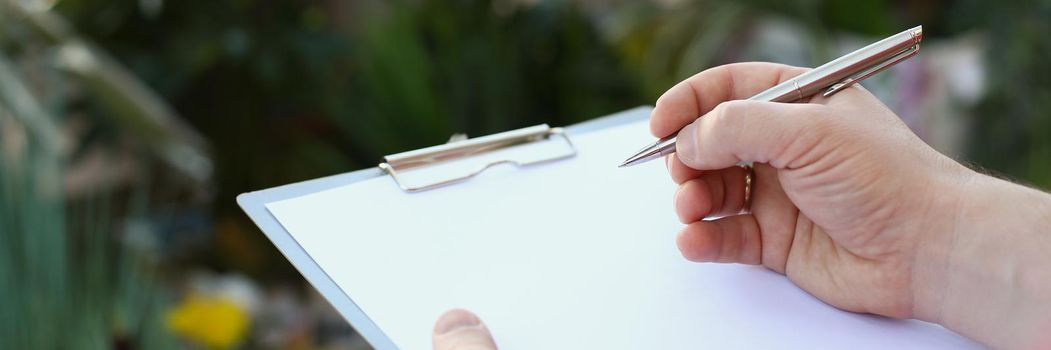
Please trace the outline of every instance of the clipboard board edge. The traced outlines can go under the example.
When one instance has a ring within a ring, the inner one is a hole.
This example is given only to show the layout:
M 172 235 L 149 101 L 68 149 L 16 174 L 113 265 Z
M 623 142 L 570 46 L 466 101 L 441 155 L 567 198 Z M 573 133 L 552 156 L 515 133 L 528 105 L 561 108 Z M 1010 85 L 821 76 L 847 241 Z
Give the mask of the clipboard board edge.
M 296 269 L 352 327 L 376 350 L 395 350 L 399 349 L 387 335 L 371 320 L 302 247 L 269 211 L 265 205 L 269 203 L 294 198 L 376 177 L 386 175 L 378 166 L 355 171 L 318 178 L 240 194 L 235 198 L 238 204 L 254 223 Z M 569 135 L 577 135 L 647 119 L 653 106 L 641 106 L 571 125 L 565 128 Z

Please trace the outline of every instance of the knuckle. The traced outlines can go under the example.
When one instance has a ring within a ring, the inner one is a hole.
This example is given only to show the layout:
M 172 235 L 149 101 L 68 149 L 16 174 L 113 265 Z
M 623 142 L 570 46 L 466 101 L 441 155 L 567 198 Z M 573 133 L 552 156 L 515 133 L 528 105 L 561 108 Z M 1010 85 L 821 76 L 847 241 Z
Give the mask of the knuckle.
M 715 128 L 719 131 L 717 134 L 733 137 L 738 137 L 744 129 L 751 107 L 752 102 L 743 100 L 726 101 L 718 105 L 713 111 Z
M 723 116 L 728 116 L 739 115 L 747 111 L 752 101 L 742 100 L 730 100 L 732 101 L 727 101 L 720 104 L 719 107 L 721 107 L 721 112 Z

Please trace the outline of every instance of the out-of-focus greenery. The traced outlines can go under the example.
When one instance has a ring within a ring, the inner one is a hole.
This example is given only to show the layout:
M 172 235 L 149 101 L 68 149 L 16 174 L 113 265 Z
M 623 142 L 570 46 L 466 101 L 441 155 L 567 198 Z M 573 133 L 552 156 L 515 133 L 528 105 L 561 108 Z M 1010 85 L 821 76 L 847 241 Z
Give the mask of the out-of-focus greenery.
M 152 16 L 143 12 L 137 2 L 83 0 L 59 2 L 57 10 L 78 24 L 81 32 L 99 41 L 171 101 L 179 112 L 210 140 L 216 163 L 217 215 L 237 222 L 220 226 L 217 250 L 225 253 L 203 256 L 214 265 L 258 273 L 262 279 L 294 275 L 263 238 L 250 227 L 231 199 L 243 192 L 375 165 L 382 155 L 440 143 L 456 132 L 478 135 L 544 122 L 564 125 L 645 103 L 632 76 L 619 63 L 614 49 L 602 40 L 592 22 L 574 6 L 556 2 L 527 6 L 511 4 L 501 13 L 495 1 L 415 2 L 165 2 L 162 10 Z
M 973 0 L 962 2 L 951 14 L 951 27 L 956 30 L 969 30 L 977 27 L 986 32 L 990 43 L 986 57 L 989 71 L 987 94 L 975 110 L 976 122 L 970 133 L 969 153 L 977 165 L 1008 175 L 1014 179 L 1029 182 L 1045 189 L 1051 189 L 1051 64 L 1051 2 L 1028 3 L 1023 1 L 993 3 Z
M 162 315 L 170 292 L 157 276 L 153 259 L 130 247 L 130 240 L 118 239 L 117 227 L 143 218 L 149 188 L 141 186 L 120 186 L 109 178 L 72 186 L 70 168 L 92 158 L 92 150 L 104 148 L 124 131 L 135 130 L 149 135 L 135 139 L 151 151 L 142 152 L 161 160 L 199 186 L 209 176 L 181 166 L 188 160 L 202 160 L 201 149 L 186 145 L 196 142 L 174 117 L 165 113 L 168 106 L 103 54 L 78 38 L 60 18 L 5 0 L 0 2 L 0 81 L 0 301 L 0 349 L 48 349 L 175 348 L 177 340 L 164 330 Z M 109 133 L 93 133 L 105 128 L 75 127 L 76 115 L 82 113 L 82 102 L 106 111 L 102 120 L 125 126 Z M 177 163 L 171 160 L 171 150 L 182 150 Z
M 54 171 L 55 159 L 41 153 L 38 145 L 30 145 L 20 156 L 27 161 L 18 166 L 7 159 L 0 161 L 0 241 L 0 297 L 4 304 L 0 311 L 0 349 L 102 349 L 125 348 L 160 349 L 175 348 L 177 344 L 164 326 L 162 314 L 166 306 L 165 292 L 141 257 L 131 253 L 111 237 L 111 223 L 107 218 L 114 204 L 102 195 L 76 203 L 66 203 L 54 189 L 59 186 L 42 180 L 40 170 Z
M 161 322 L 165 294 L 149 266 L 112 236 L 112 209 L 122 207 L 101 190 L 71 202 L 66 196 L 62 176 L 66 159 L 54 143 L 57 133 L 45 119 L 35 124 L 36 132 L 24 121 L 30 118 L 50 118 L 46 109 L 31 97 L 14 74 L 12 63 L 0 56 L 0 140 L 5 145 L 0 151 L 0 301 L 0 349 L 50 349 L 175 348 L 175 339 L 166 333 Z M 23 120 L 16 120 L 15 115 L 24 116 Z

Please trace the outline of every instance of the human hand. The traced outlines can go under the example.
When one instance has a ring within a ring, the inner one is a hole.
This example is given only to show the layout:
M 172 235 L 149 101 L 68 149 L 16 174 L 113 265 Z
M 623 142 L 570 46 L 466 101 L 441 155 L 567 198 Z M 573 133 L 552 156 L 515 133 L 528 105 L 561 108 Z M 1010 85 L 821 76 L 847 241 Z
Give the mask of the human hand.
M 676 212 L 685 226 L 676 240 L 682 255 L 692 261 L 759 264 L 786 275 L 794 283 L 827 303 L 846 310 L 936 322 L 997 348 L 1051 348 L 1051 259 L 1046 252 L 1051 246 L 1051 195 L 974 172 L 927 146 L 888 108 L 858 85 L 826 98 L 819 96 L 794 104 L 740 101 L 801 73 L 807 69 L 767 63 L 745 63 L 717 67 L 698 74 L 674 86 L 659 99 L 651 117 L 651 133 L 660 138 L 678 132 L 676 153 L 666 159 L 672 179 L 680 185 L 675 197 Z M 755 162 L 750 209 L 744 207 L 745 170 L 735 165 L 741 162 Z
M 651 118 L 651 132 L 660 138 L 678 132 L 677 152 L 666 160 L 673 180 L 680 184 L 674 200 L 677 214 L 686 226 L 676 239 L 681 253 L 690 260 L 760 264 L 783 274 L 808 292 L 839 308 L 900 318 L 921 317 L 936 311 L 923 309 L 921 301 L 937 292 L 937 282 L 945 264 L 931 251 L 943 245 L 953 227 L 955 209 L 960 200 L 958 189 L 975 173 L 932 149 L 911 132 L 896 115 L 860 86 L 850 87 L 829 98 L 818 97 L 793 104 L 741 100 L 806 71 L 802 68 L 766 63 L 745 63 L 716 67 L 693 76 L 670 89 L 657 102 Z M 744 203 L 744 170 L 734 165 L 740 162 L 755 162 L 750 214 L 737 215 Z M 732 215 L 706 222 L 704 217 Z
M 496 345 L 488 329 L 477 316 L 467 310 L 459 309 L 446 311 L 437 321 L 432 336 L 433 350 L 497 350 Z
M 858 85 L 844 90 L 829 98 L 817 97 L 793 104 L 741 100 L 805 71 L 801 68 L 765 63 L 745 63 L 717 67 L 698 74 L 673 87 L 658 100 L 650 121 L 653 135 L 664 138 L 678 131 L 677 152 L 666 159 L 672 179 L 680 185 L 674 201 L 678 217 L 687 225 L 676 240 L 683 256 L 694 261 L 759 264 L 786 275 L 794 283 L 827 303 L 846 310 L 936 322 L 997 348 L 1051 348 L 1051 264 L 1051 233 L 1051 195 L 977 173 L 936 152 L 916 136 L 889 109 Z M 436 350 L 496 349 L 490 333 L 477 317 L 465 310 L 452 310 L 439 318 L 432 338 Z M 754 161 L 754 178 L 750 208 L 744 208 L 744 170 L 735 164 Z M 707 222 L 700 219 L 724 216 Z

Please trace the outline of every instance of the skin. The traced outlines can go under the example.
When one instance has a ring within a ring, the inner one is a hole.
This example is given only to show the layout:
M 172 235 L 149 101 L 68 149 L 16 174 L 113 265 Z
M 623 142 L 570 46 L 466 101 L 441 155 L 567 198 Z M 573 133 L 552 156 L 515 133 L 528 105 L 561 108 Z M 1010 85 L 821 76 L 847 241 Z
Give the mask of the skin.
M 675 195 L 676 214 L 685 225 L 676 240 L 683 257 L 696 262 L 759 264 L 778 272 L 823 301 L 844 310 L 934 322 L 995 348 L 1051 348 L 1051 195 L 975 172 L 934 150 L 917 137 L 892 111 L 858 85 L 827 98 L 817 97 L 793 104 L 742 100 L 807 70 L 802 68 L 766 63 L 741 63 L 708 69 L 674 86 L 657 101 L 650 123 L 653 136 L 664 137 L 678 132 L 677 151 L 666 160 L 671 178 L 680 185 Z M 439 319 L 434 338 L 435 350 L 496 349 L 483 323 L 465 310 L 455 310 Z M 740 162 L 754 162 L 755 179 L 750 210 L 744 207 L 744 169 L 734 166 Z M 445 333 L 456 320 L 472 321 Z

